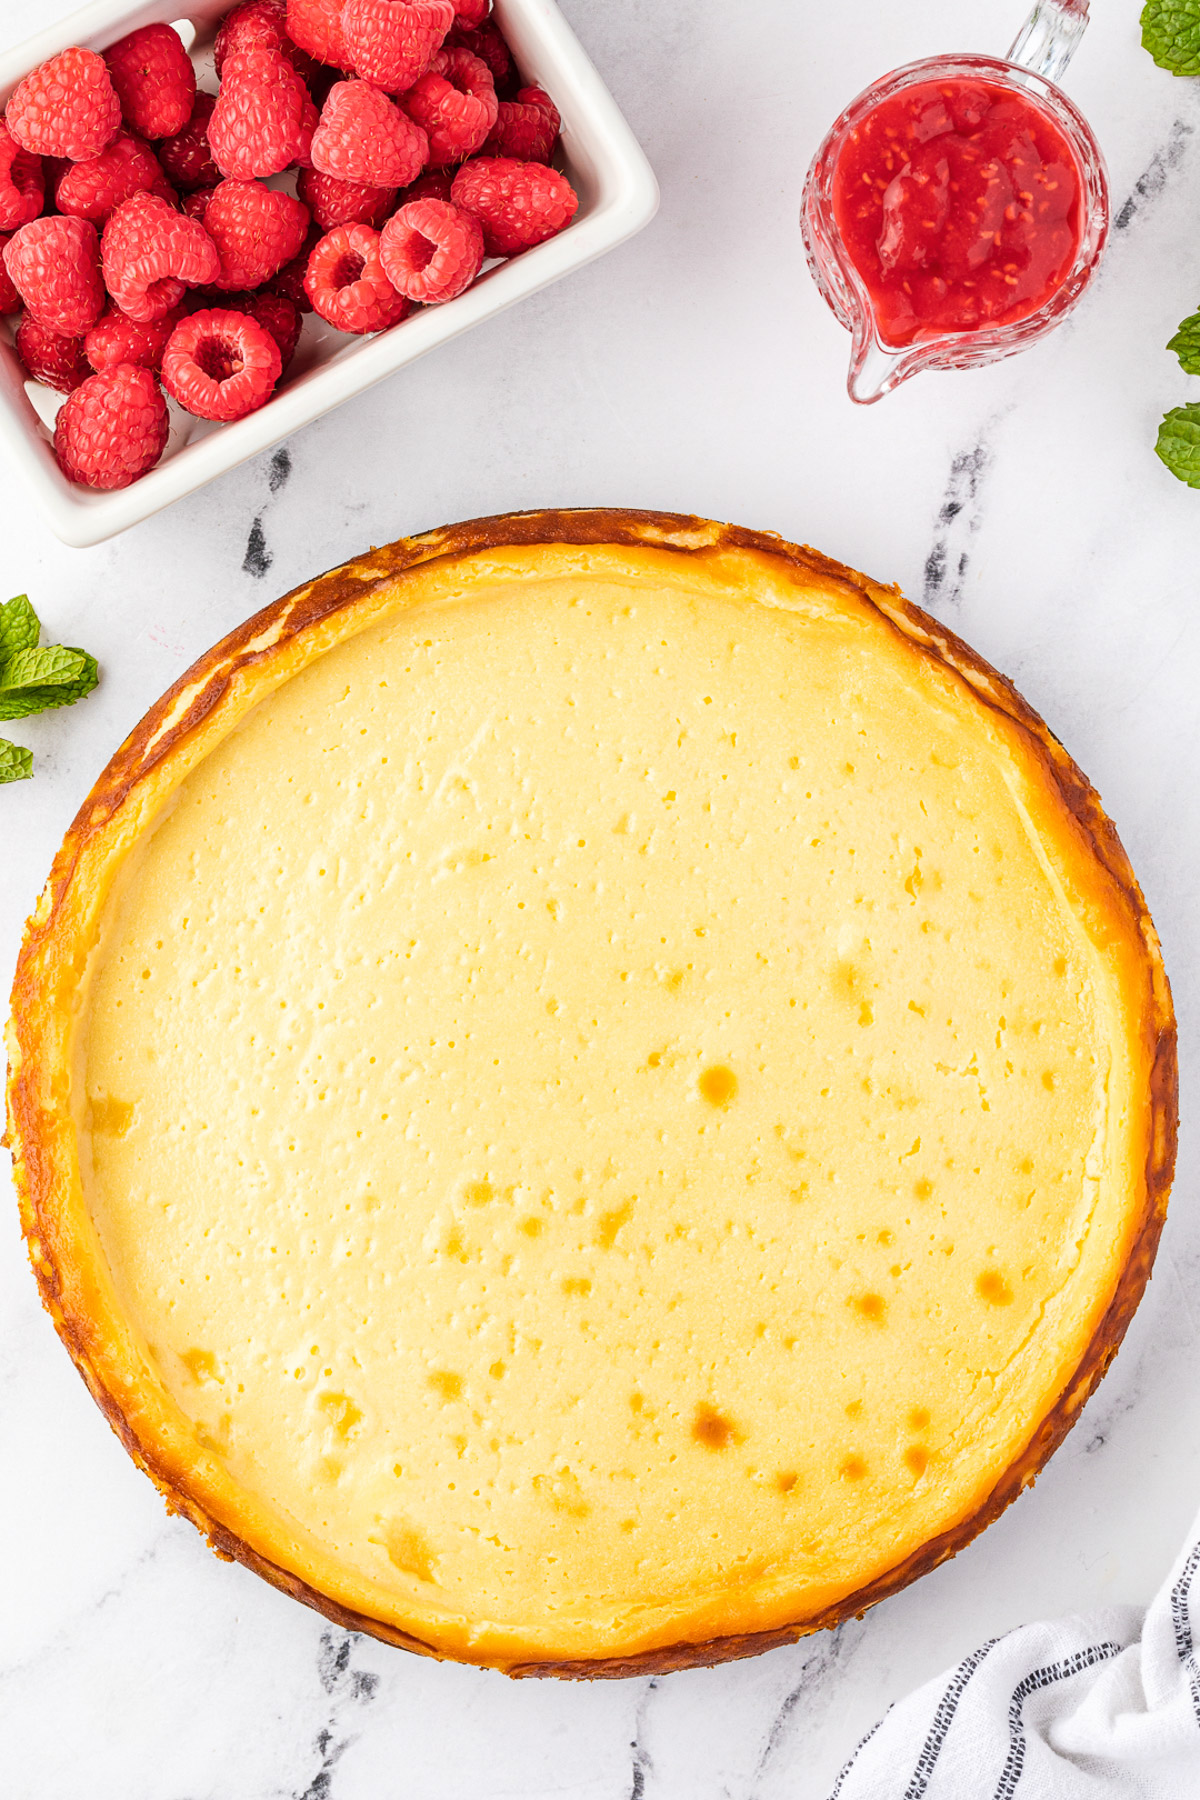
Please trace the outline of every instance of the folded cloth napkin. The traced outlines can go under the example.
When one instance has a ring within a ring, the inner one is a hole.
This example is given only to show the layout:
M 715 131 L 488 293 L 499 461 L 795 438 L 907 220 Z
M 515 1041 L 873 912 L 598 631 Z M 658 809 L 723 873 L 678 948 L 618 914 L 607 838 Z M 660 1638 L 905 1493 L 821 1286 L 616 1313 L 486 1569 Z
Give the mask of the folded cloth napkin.
M 890 1709 L 852 1755 L 829 1800 L 1200 1800 L 1200 1524 L 1197 1518 L 1191 1541 L 1147 1611 L 1120 1606 L 1097 1616 L 1031 1624 L 991 1641 Z

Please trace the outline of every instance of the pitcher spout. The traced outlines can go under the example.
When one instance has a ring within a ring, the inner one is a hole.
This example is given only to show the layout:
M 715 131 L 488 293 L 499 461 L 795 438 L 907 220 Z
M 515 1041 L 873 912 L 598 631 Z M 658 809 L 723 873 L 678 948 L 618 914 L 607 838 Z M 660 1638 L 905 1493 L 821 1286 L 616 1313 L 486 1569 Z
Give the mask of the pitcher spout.
M 847 382 L 849 397 L 858 404 L 873 404 L 917 371 L 912 354 L 886 349 L 872 332 L 856 332 Z

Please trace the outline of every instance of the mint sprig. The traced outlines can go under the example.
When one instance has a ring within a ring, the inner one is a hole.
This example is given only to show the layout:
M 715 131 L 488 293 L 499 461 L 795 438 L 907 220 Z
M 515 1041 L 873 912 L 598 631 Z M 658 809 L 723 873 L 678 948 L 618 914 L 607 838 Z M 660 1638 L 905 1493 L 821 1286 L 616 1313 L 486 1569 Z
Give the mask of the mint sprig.
M 95 658 L 78 648 L 59 645 L 38 648 L 41 626 L 27 595 L 18 595 L 0 606 L 0 720 L 18 719 L 46 709 L 72 704 L 93 690 L 99 679 Z M 28 778 L 32 775 L 32 755 L 28 749 L 0 738 L 0 784 Z
M 1167 412 L 1161 423 L 1155 447 L 1156 453 L 1172 474 L 1189 486 L 1200 487 L 1200 402 L 1192 402 Z
M 1182 321 L 1176 333 L 1167 344 L 1167 349 L 1176 352 L 1181 368 L 1187 374 L 1200 374 L 1200 312 L 1191 315 Z
M 1159 66 L 1176 75 L 1193 76 L 1200 74 L 1200 0 L 1146 0 L 1141 16 L 1142 44 Z
M 20 718 L 45 709 L 72 704 L 90 692 L 99 682 L 96 660 L 83 651 L 63 646 L 45 648 L 21 650 L 0 663 L 0 720 Z
M 0 658 L 6 658 L 18 651 L 37 647 L 41 626 L 26 594 L 19 594 L 0 606 Z

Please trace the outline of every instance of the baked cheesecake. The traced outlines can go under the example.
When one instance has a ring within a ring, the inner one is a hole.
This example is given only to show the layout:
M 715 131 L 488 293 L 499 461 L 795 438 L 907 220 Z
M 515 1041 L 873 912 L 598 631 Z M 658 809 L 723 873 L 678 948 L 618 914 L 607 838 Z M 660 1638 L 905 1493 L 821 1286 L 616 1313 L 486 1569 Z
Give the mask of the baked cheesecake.
M 699 1664 L 762 1649 L 859 1612 L 962 1547 L 1036 1475 L 1112 1357 L 1150 1271 L 1173 1164 L 1176 1094 L 1173 1012 L 1155 932 L 1125 854 L 1092 788 L 1015 689 L 897 591 L 779 539 L 686 517 L 588 510 L 486 519 L 378 548 L 269 606 L 198 662 L 119 749 L 69 831 L 20 953 L 10 1033 L 9 1132 L 32 1265 L 60 1335 L 131 1455 L 216 1547 L 343 1624 L 419 1651 L 523 1673 L 618 1674 Z

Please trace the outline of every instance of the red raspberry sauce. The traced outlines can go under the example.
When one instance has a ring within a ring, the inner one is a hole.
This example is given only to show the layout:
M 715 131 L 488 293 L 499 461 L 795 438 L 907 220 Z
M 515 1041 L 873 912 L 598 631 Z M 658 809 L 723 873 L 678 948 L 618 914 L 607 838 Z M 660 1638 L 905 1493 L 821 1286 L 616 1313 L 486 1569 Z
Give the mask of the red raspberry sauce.
M 848 134 L 833 171 L 833 213 L 851 259 L 868 290 L 881 338 L 897 347 L 934 334 L 993 329 L 1036 312 L 1063 282 L 1072 267 L 1080 236 L 1080 172 L 1073 152 L 1054 121 L 1025 95 L 1001 83 L 958 78 L 914 84 L 883 100 Z

